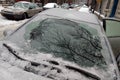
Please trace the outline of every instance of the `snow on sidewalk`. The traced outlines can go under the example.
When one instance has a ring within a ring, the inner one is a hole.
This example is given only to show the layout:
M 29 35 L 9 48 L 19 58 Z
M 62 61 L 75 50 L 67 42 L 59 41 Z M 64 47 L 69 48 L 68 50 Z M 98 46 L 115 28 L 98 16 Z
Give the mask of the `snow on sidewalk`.
M 2 26 L 12 24 L 17 22 L 15 21 L 8 20 L 5 18 L 0 14 L 0 28 Z M 1 11 L 3 9 L 5 8 L 1 6 L 3 5 L 0 5 L 0 13 Z
M 27 21 L 28 19 L 17 21 L 13 20 L 9 20 L 4 17 L 0 14 L 0 37 L 4 35 L 3 34 L 2 35 L 3 31 L 8 30 L 14 30 Z M 0 13 L 2 9 L 3 9 L 5 8 L 1 6 L 3 5 L 0 5 Z

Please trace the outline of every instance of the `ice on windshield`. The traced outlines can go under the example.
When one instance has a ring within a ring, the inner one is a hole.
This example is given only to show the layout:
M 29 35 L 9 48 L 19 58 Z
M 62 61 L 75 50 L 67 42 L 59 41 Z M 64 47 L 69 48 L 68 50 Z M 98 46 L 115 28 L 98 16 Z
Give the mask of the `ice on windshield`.
M 71 62 L 71 61 L 78 64 L 78 65 L 90 67 L 97 65 L 97 66 L 101 66 L 105 64 L 105 62 L 101 52 L 102 48 L 100 39 L 96 30 L 92 28 L 90 28 L 87 24 L 79 23 L 74 22 L 66 19 L 56 19 L 50 18 L 39 22 L 39 24 L 29 24 L 27 28 L 26 29 L 25 38 L 30 39 L 31 41 L 31 46 L 36 49 L 40 51 L 41 52 L 50 53 L 56 57 L 62 57 L 63 59 Z

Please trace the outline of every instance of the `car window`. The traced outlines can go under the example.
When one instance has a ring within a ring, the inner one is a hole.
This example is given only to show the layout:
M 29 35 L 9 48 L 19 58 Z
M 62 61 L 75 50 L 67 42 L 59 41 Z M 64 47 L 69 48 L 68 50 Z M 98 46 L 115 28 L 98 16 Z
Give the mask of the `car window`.
M 50 53 L 56 57 L 62 57 L 64 60 L 71 61 L 78 64 L 83 66 L 87 66 L 92 67 L 96 65 L 97 66 L 103 66 L 105 63 L 104 59 L 101 52 L 102 49 L 101 42 L 100 40 L 97 32 L 96 29 L 91 28 L 91 30 L 88 25 L 82 23 L 78 23 L 65 19 L 59 19 L 49 18 L 41 21 L 37 21 L 32 23 L 28 25 L 27 25 L 25 34 L 24 35 L 25 39 L 27 40 L 31 40 L 30 43 L 33 48 L 38 50 L 41 52 L 46 53 Z
M 28 3 L 23 3 L 24 8 L 29 8 L 30 4 Z
M 29 8 L 29 3 L 23 3 L 17 2 L 19 3 L 15 3 L 14 7 L 15 7 L 18 8 L 16 7 L 23 8 Z
M 14 7 L 18 8 L 16 7 L 23 8 L 22 3 L 16 3 L 15 2 Z
M 36 4 L 32 3 L 30 4 L 30 8 L 34 9 L 38 7 Z
M 112 20 L 106 20 L 106 34 L 109 38 L 110 37 L 120 36 L 120 21 Z

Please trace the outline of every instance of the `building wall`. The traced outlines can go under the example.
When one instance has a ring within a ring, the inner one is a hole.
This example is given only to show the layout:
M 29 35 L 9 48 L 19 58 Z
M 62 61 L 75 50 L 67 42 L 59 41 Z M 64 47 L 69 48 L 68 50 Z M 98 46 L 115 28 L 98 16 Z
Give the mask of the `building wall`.
M 109 17 L 110 14 L 113 6 L 113 1 L 115 0 L 102 0 L 100 7 L 102 8 L 100 8 L 101 12 L 99 12 L 107 17 Z
M 110 0 L 110 2 L 107 3 L 107 5 L 106 6 L 105 12 L 107 17 L 109 17 L 110 14 L 113 6 L 114 0 Z M 108 5 L 110 6 L 107 7 L 107 6 Z M 109 5 L 108 3 L 110 3 Z

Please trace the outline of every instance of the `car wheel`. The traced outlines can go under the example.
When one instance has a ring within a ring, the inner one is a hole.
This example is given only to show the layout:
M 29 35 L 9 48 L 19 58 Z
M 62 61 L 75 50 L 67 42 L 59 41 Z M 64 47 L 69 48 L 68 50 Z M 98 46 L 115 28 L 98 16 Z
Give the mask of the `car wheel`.
M 24 19 L 28 18 L 27 17 L 27 14 L 25 12 L 22 17 Z

